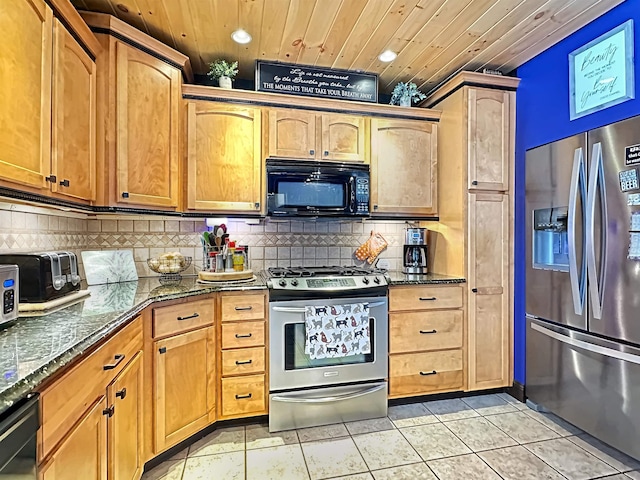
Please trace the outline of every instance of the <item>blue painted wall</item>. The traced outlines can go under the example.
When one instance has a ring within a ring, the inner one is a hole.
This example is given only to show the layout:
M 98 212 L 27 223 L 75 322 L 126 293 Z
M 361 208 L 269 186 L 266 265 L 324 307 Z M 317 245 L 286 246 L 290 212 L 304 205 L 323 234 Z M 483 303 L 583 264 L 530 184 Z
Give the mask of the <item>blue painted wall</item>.
M 525 240 L 524 163 L 526 150 L 541 145 L 623 119 L 640 114 L 640 65 L 640 0 L 628 0 L 518 68 L 516 75 L 522 79 L 517 93 L 516 134 L 516 159 L 515 186 L 516 190 L 515 275 L 515 364 L 514 377 L 517 382 L 525 383 Z M 569 75 L 568 54 L 629 19 L 634 19 L 636 98 L 570 122 L 569 115 L 569 98 L 568 81 Z

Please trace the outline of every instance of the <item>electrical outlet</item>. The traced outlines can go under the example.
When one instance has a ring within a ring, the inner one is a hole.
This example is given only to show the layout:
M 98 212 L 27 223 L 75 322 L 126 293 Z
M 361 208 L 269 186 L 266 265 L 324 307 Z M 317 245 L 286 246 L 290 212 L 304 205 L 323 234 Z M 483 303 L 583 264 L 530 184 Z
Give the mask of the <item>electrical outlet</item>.
M 388 269 L 390 268 L 390 263 L 388 259 L 379 259 L 376 265 L 377 268 Z

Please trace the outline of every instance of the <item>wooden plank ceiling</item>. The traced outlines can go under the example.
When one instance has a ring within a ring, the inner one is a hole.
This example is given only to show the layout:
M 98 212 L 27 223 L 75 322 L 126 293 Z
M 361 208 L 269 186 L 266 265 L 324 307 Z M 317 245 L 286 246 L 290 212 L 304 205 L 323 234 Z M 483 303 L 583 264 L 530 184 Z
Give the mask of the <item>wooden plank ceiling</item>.
M 624 0 L 71 0 L 78 9 L 110 13 L 189 56 L 196 74 L 206 74 L 208 63 L 218 58 L 240 61 L 240 78 L 252 79 L 254 74 L 254 60 L 259 59 L 379 73 L 379 89 L 387 94 L 398 81 L 413 81 L 425 92 L 431 91 L 449 77 L 462 70 L 480 71 L 485 67 L 507 73 L 617 5 Z M 240 27 L 252 35 L 253 41 L 245 46 L 234 43 L 229 35 Z M 376 57 L 387 48 L 399 55 L 392 63 L 383 63 Z

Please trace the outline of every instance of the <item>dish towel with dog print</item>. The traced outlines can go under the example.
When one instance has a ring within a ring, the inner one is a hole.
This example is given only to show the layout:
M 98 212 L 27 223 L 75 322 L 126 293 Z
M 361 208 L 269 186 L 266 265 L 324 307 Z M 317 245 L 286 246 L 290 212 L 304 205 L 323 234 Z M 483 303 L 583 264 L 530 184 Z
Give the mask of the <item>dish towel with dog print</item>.
M 343 357 L 354 355 L 367 354 L 371 352 L 369 313 L 369 305 L 364 303 L 342 305 L 322 306 L 305 306 L 306 335 L 305 352 L 312 359 L 317 359 Z

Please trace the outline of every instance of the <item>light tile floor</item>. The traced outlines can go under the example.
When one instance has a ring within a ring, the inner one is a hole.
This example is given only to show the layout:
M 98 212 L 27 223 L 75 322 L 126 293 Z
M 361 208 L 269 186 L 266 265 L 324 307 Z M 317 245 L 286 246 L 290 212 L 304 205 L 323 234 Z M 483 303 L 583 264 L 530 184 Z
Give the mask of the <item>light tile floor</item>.
M 460 479 L 553 480 L 559 479 L 582 480 L 601 478 L 612 480 L 640 479 L 640 463 L 605 445 L 556 417 L 535 412 L 506 394 L 493 394 L 458 399 L 427 402 L 390 407 L 387 418 L 331 425 L 270 434 L 266 425 L 237 426 L 220 428 L 145 474 L 142 480 L 319 480 L 323 479 L 364 480 L 456 480 Z

